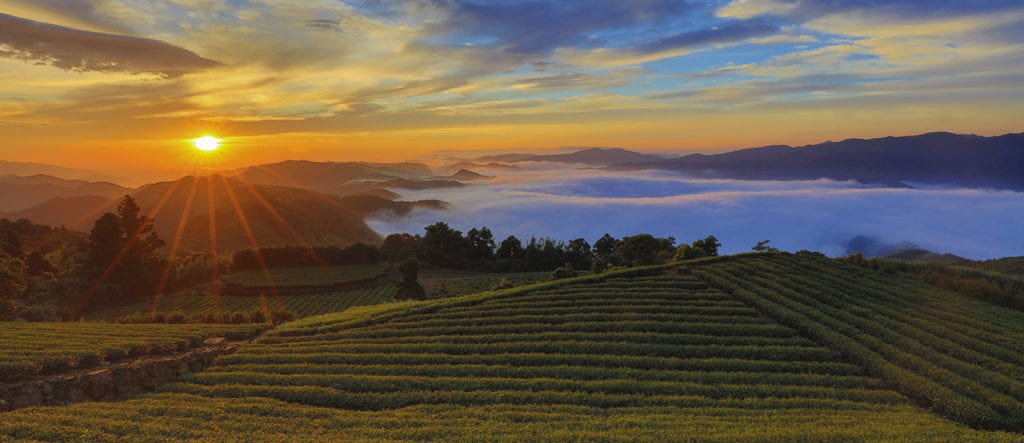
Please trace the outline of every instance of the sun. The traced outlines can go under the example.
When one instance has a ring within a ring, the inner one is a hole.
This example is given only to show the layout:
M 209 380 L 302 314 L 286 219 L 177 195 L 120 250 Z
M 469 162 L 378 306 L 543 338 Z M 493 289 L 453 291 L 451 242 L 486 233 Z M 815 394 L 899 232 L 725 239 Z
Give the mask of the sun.
M 217 150 L 220 147 L 221 139 L 212 136 L 206 135 L 193 140 L 195 147 L 199 150 L 209 152 Z

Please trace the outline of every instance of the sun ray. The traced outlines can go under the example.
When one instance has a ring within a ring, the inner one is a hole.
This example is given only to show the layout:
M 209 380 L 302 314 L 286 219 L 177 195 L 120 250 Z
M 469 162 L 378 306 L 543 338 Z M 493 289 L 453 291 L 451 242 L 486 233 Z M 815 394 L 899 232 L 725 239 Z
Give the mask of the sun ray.
M 214 179 L 211 174 L 206 177 L 207 185 L 208 224 L 209 234 L 209 244 L 211 260 L 211 279 L 209 291 L 214 307 L 214 313 L 219 318 L 222 314 L 220 295 L 220 289 L 218 283 L 219 277 L 219 269 L 217 235 L 216 212 L 216 207 L 214 199 Z
M 254 167 L 273 176 L 279 179 L 286 182 L 288 186 L 304 190 L 310 192 L 314 197 L 334 206 L 343 209 L 348 209 L 341 205 L 335 196 L 326 195 L 307 186 L 295 180 L 281 174 L 263 165 L 258 165 Z
M 262 270 L 271 290 L 272 294 L 275 298 L 280 298 L 280 293 L 267 264 L 260 250 L 259 244 L 243 211 L 235 193 L 230 184 L 225 176 L 219 175 L 220 178 L 237 216 L 243 232 L 254 252 L 258 264 Z
M 267 211 L 278 224 L 288 232 L 292 239 L 298 243 L 311 254 L 311 257 L 319 264 L 325 267 L 329 268 L 329 264 L 321 257 L 314 250 L 283 217 L 250 182 L 243 180 L 239 180 L 249 192 Z
M 175 234 L 168 253 L 167 263 L 165 264 L 158 287 L 153 295 L 153 299 L 151 305 L 151 313 L 155 314 L 157 311 L 170 277 L 184 233 L 200 181 L 199 177 L 192 177 L 193 179 Z

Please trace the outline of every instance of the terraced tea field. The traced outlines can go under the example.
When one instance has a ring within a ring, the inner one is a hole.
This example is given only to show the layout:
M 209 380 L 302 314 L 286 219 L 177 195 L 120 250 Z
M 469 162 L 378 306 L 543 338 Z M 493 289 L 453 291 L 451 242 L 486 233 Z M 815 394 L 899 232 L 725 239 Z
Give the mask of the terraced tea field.
M 914 280 L 902 279 L 835 261 L 811 258 L 796 258 L 780 255 L 766 255 L 718 263 L 698 268 L 697 275 L 779 322 L 790 326 L 807 336 L 844 354 L 921 405 L 949 418 L 975 427 L 1024 430 L 1024 341 L 1024 313 L 935 288 Z
M 119 360 L 125 357 L 133 357 L 182 351 L 196 346 L 210 336 L 247 337 L 254 335 L 268 326 L 191 324 L 173 325 L 125 325 L 95 322 L 41 323 L 8 322 L 0 324 L 0 381 L 16 378 L 57 372 L 73 368 L 95 366 L 106 360 Z
M 258 270 L 249 270 L 230 273 L 222 277 L 226 284 L 235 284 L 243 286 L 275 286 L 284 288 L 292 286 L 317 286 L 351 282 L 371 279 L 382 276 L 387 272 L 387 265 L 346 265 L 344 266 L 315 266 L 272 268 L 268 271 Z M 270 278 L 266 278 L 269 272 Z
M 458 440 L 645 439 L 745 439 L 1020 440 L 1021 434 L 975 430 L 927 411 L 924 406 L 946 415 L 946 410 L 924 402 L 930 385 L 902 384 L 889 373 L 916 359 L 879 351 L 877 359 L 863 357 L 856 347 L 896 338 L 848 318 L 819 330 L 816 326 L 846 311 L 881 322 L 888 321 L 895 334 L 906 334 L 925 317 L 959 322 L 961 329 L 945 346 L 972 339 L 989 345 L 977 365 L 982 374 L 1018 377 L 1009 361 L 1020 355 L 1018 324 L 1007 329 L 1005 340 L 986 335 L 1017 320 L 1021 314 L 928 288 L 920 283 L 830 262 L 818 269 L 815 260 L 781 255 L 700 262 L 695 271 L 679 275 L 662 267 L 593 276 L 460 297 L 349 309 L 342 313 L 311 317 L 279 327 L 203 372 L 166 387 L 162 394 L 116 404 L 27 409 L 3 415 L 0 435 L 47 440 L 132 438 L 289 440 L 410 439 Z M 1004 398 L 964 394 L 963 412 L 984 417 L 989 408 L 1000 418 Z M 834 297 L 797 317 L 775 307 L 783 304 L 793 310 L 819 293 Z M 901 296 L 920 305 L 898 317 Z M 786 293 L 780 285 L 794 284 L 800 276 L 808 287 Z M 943 379 L 932 383 L 952 393 L 965 391 Z M 853 325 L 865 327 L 856 341 L 829 335 L 859 332 Z M 900 343 L 914 356 L 912 344 L 929 337 L 924 334 Z M 875 303 L 892 311 L 873 312 L 857 303 Z M 811 285 L 818 278 L 833 280 L 815 291 Z M 995 423 L 1002 429 L 1013 429 L 1011 420 Z M 942 360 L 943 351 L 920 360 Z M 1009 381 L 977 381 L 983 386 Z
M 396 289 L 393 285 L 386 284 L 375 287 L 301 295 L 267 296 L 213 296 L 207 292 L 197 293 L 190 291 L 181 291 L 164 297 L 155 312 L 166 314 L 180 312 L 193 316 L 238 312 L 246 313 L 266 308 L 271 311 L 282 309 L 287 311 L 297 318 L 328 313 L 339 312 L 354 306 L 379 304 L 393 299 Z M 87 318 L 108 320 L 126 316 L 153 313 L 152 306 L 145 302 L 88 312 Z
M 551 279 L 551 272 L 527 272 L 502 274 L 498 273 L 476 273 L 458 272 L 446 270 L 427 270 L 422 273 L 421 280 L 426 287 L 431 298 L 439 298 L 454 297 L 492 290 L 502 284 L 512 287 L 543 282 Z

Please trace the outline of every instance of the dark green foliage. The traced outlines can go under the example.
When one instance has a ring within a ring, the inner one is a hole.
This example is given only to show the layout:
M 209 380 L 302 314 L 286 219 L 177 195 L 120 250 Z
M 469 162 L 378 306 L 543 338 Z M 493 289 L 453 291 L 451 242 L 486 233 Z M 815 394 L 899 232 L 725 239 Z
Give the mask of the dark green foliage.
M 467 233 L 466 240 L 468 242 L 469 254 L 469 259 L 472 267 L 479 269 L 488 267 L 494 258 L 495 241 L 491 232 L 488 228 L 484 227 L 479 230 L 475 228 L 470 229 Z
M 267 316 L 263 311 L 258 309 L 253 311 L 248 314 L 248 321 L 251 323 L 264 323 L 268 322 Z
M 26 259 L 27 272 L 30 277 L 37 277 L 47 273 L 53 274 L 58 271 L 43 255 L 40 251 L 33 251 Z
M 618 242 L 619 241 L 606 232 L 603 236 L 594 243 L 593 252 L 597 259 L 605 259 L 614 253 Z
M 707 257 L 714 257 L 718 255 L 718 249 L 721 245 L 714 236 L 709 236 L 704 239 L 696 240 L 689 245 L 684 244 L 676 248 L 673 258 L 674 261 L 690 260 Z
M 495 255 L 500 259 L 513 260 L 521 260 L 524 253 L 522 242 L 516 237 L 511 235 L 502 241 Z
M 556 280 L 561 279 L 569 278 L 573 278 L 577 276 L 577 272 L 571 263 L 567 263 L 562 266 L 555 269 L 552 273 L 552 279 Z
M 469 244 L 460 231 L 451 228 L 445 222 L 438 222 L 425 228 L 425 234 L 421 242 L 420 249 L 417 255 L 423 261 L 437 266 L 458 269 L 465 269 L 468 264 L 468 255 Z
M 421 237 L 412 235 L 405 233 L 396 233 L 387 236 L 384 241 L 381 247 L 381 255 L 383 260 L 392 263 L 399 263 L 413 257 L 420 248 Z
M 12 257 L 21 257 L 23 254 L 23 243 L 17 234 L 13 229 L 5 230 L 1 236 L 0 234 L 0 252 Z
M 624 237 L 616 243 L 615 252 L 628 266 L 647 266 L 665 262 L 671 255 L 674 250 L 675 239 L 673 237 L 663 238 L 657 238 L 649 234 L 640 234 L 636 235 Z
M 419 263 L 415 258 L 410 258 L 399 267 L 399 271 L 401 278 L 398 284 L 398 289 L 395 296 L 395 300 L 424 300 L 427 296 L 426 291 L 418 281 Z
M 752 247 L 752 251 L 759 252 L 777 252 L 779 249 L 769 246 L 770 240 L 762 240 L 758 241 L 754 247 Z
M 156 251 L 164 245 L 153 230 L 153 219 L 139 214 L 141 210 L 132 197 L 125 195 L 118 207 L 118 214 L 106 213 L 96 221 L 90 233 L 87 272 L 91 280 L 102 282 L 105 276 L 105 283 L 115 286 L 117 290 L 100 290 L 92 294 L 94 299 L 83 301 L 88 303 L 109 304 L 122 304 L 145 299 L 154 293 L 167 258 Z

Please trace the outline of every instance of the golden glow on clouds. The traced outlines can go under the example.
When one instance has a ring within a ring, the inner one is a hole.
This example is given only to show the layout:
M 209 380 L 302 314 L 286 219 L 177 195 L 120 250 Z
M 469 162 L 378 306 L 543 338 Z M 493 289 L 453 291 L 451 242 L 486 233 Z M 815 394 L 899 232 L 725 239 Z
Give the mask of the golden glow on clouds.
M 398 3 L 389 14 L 377 15 L 341 1 L 265 2 L 239 11 L 226 2 L 179 0 L 173 2 L 81 1 L 74 7 L 49 7 L 50 2 L 12 0 L 6 14 L 67 27 L 158 40 L 221 64 L 168 78 L 152 74 L 73 72 L 14 58 L 0 58 L 0 132 L 5 160 L 49 162 L 58 157 L 88 168 L 124 164 L 155 170 L 189 168 L 195 161 L 181 154 L 216 156 L 227 168 L 287 159 L 398 161 L 444 149 L 547 148 L 562 146 L 616 146 L 639 149 L 711 151 L 779 143 L 799 144 L 846 138 L 912 134 L 940 130 L 990 135 L 1022 131 L 1018 117 L 1024 114 L 1024 88 L 1019 87 L 1023 42 L 992 37 L 990 30 L 1024 22 L 1022 9 L 952 16 L 900 15 L 886 9 L 841 9 L 811 17 L 791 18 L 772 33 L 686 44 L 671 44 L 673 35 L 653 36 L 646 46 L 575 44 L 571 38 L 547 48 L 508 50 L 531 32 L 512 32 L 508 42 L 493 42 L 497 37 L 459 39 L 446 34 L 456 1 L 436 4 Z M 726 22 L 802 12 L 795 3 L 775 0 L 735 0 L 708 12 Z M 206 133 L 229 136 L 231 149 L 202 148 L 182 150 L 182 138 Z M 721 33 L 717 23 L 686 31 L 696 35 Z

